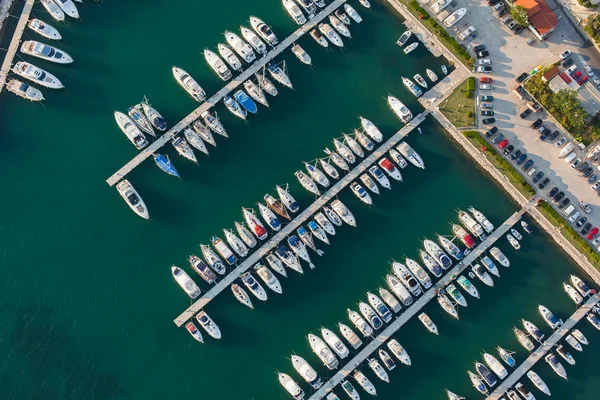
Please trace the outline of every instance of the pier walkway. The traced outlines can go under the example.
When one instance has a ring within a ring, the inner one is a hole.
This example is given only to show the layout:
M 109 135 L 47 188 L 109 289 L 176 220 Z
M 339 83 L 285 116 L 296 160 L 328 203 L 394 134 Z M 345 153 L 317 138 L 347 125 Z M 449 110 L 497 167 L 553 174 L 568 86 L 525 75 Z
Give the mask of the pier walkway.
M 441 279 L 412 305 L 401 314 L 377 336 L 374 340 L 369 343 L 327 382 L 308 399 L 313 400 L 322 399 L 339 384 L 368 357 L 379 348 L 382 344 L 386 342 L 406 323 L 418 313 L 433 299 L 436 298 L 438 290 L 444 287 L 467 268 L 499 239 L 507 233 L 521 218 L 527 211 L 537 203 L 537 197 L 533 197 L 518 211 L 513 214 L 484 241 L 480 244 L 460 262 L 452 269 L 445 274 Z
M 21 41 L 22 34 L 26 28 L 35 0 L 26 0 L 25 4 L 9 46 L 0 70 L 0 94 L 2 91 L 6 83 L 14 57 L 19 48 Z
M 565 336 L 573 329 L 576 324 L 600 301 L 600 294 L 596 294 L 590 298 L 559 328 L 539 347 L 504 380 L 487 398 L 487 400 L 498 400 L 506 391 L 512 387 L 539 361 Z
M 132 159 L 105 181 L 111 186 L 113 186 L 145 160 L 174 137 L 178 133 L 199 118 L 201 114 L 208 110 L 218 103 L 226 96 L 244 82 L 246 81 L 305 34 L 311 30 L 326 17 L 335 10 L 344 4 L 348 0 L 335 0 L 309 21 L 305 24 L 301 26 L 293 33 L 276 46 L 263 57 L 259 59 L 245 70 L 239 75 L 235 77 L 225 86 L 211 97 L 204 102 L 191 113 L 148 146 L 142 150 Z
M 179 328 L 188 320 L 204 307 L 222 291 L 227 288 L 243 273 L 256 263 L 305 222 L 323 206 L 332 199 L 344 188 L 357 178 L 388 151 L 390 147 L 395 145 L 399 142 L 422 122 L 428 114 L 428 112 L 423 112 L 417 116 L 374 151 L 352 170 L 344 176 L 312 204 L 267 241 L 262 247 L 252 254 L 237 267 L 221 280 L 186 310 L 174 321 Z

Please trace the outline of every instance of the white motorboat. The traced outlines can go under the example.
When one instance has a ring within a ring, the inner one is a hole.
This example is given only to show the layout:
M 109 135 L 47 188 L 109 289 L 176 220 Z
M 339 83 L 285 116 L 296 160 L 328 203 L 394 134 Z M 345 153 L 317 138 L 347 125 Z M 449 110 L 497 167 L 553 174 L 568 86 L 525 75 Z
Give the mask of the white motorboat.
M 358 23 L 362 22 L 362 18 L 358 13 L 350 4 L 347 3 L 343 5 L 346 12 L 350 18 L 357 23 Z
M 300 387 L 297 382 L 293 380 L 290 376 L 284 373 L 278 373 L 278 378 L 279 382 L 288 393 L 296 400 L 303 400 L 305 396 L 304 391 Z
M 338 199 L 331 202 L 331 207 L 340 218 L 342 221 L 351 226 L 356 226 L 356 221 L 353 215 L 347 207 Z
M 469 207 L 468 210 L 473 216 L 475 219 L 483 228 L 488 234 L 493 232 L 495 228 L 494 227 L 492 223 L 486 218 L 484 214 L 477 210 L 472 207 Z
M 449 269 L 452 265 L 452 262 L 449 256 L 434 242 L 426 238 L 423 242 L 424 247 L 426 251 L 430 256 L 434 258 L 437 263 L 445 270 Z
M 418 84 L 422 87 L 427 89 L 428 87 L 427 83 L 423 77 L 419 74 L 415 74 L 413 77 Z
M 351 20 L 348 16 L 342 9 L 341 7 L 334 11 L 333 15 L 334 15 L 342 22 L 346 25 L 351 25 Z
M 21 46 L 21 52 L 31 56 L 39 58 L 52 62 L 60 64 L 68 64 L 73 62 L 73 58 L 67 53 L 52 46 L 35 41 L 31 40 L 27 41 L 24 41 Z
M 381 299 L 377 296 L 371 292 L 367 292 L 367 298 L 369 303 L 374 310 L 385 323 L 389 323 L 392 320 L 393 316 L 391 312 Z
M 383 138 L 383 136 L 380 130 L 369 120 L 360 116 L 359 116 L 361 124 L 362 127 L 365 133 L 372 139 L 378 143 L 382 142 Z
M 368 304 L 363 302 L 359 302 L 359 311 L 363 316 L 375 330 L 377 330 L 383 327 L 383 323 L 377 314 Z
M 253 248 L 257 245 L 257 241 L 253 234 L 242 224 L 236 221 L 234 224 L 237 232 L 241 239 L 248 248 Z
M 349 30 L 345 24 L 333 14 L 330 14 L 328 17 L 330 23 L 337 32 L 346 37 L 351 38 L 351 34 Z
M 321 334 L 323 338 L 328 345 L 341 359 L 345 359 L 350 354 L 349 350 L 346 346 L 334 332 L 326 328 L 321 328 Z
M 279 231 L 282 227 L 281 223 L 273 211 L 263 204 L 257 201 L 258 209 L 259 207 L 259 212 L 265 222 L 275 231 Z
M 310 55 L 299 45 L 295 43 L 294 43 L 291 49 L 291 50 L 296 57 L 303 63 L 307 65 L 311 65 L 312 61 Z
M 490 388 L 496 385 L 498 381 L 495 375 L 491 373 L 491 371 L 483 364 L 479 362 L 475 362 L 475 366 L 476 370 L 480 376 Z
M 591 292 L 589 287 L 588 286 L 583 280 L 578 277 L 574 275 L 570 275 L 570 279 L 571 283 L 575 289 L 579 292 L 579 294 L 583 297 L 589 296 Z
M 210 267 L 214 270 L 220 275 L 225 275 L 227 272 L 225 265 L 221 259 L 208 245 L 199 244 L 204 258 Z M 233 257 L 234 258 L 227 261 L 231 264 L 230 265 L 234 262 L 235 258 L 229 249 L 223 244 L 221 240 L 214 236 L 213 236 L 211 240 L 212 244 L 217 250 L 223 256 Z M 223 249 L 219 244 L 225 247 L 225 252 Z
M 141 103 L 142 109 L 148 121 L 157 129 L 161 131 L 165 131 L 167 127 L 167 123 L 159 112 L 154 108 L 150 105 L 149 100 L 145 98 L 143 102 Z
M 514 368 L 516 367 L 516 361 L 513 356 L 514 352 L 509 351 L 499 346 L 497 347 L 498 353 L 499 355 L 502 359 L 509 367 Z
M 321 186 L 325 188 L 327 188 L 330 186 L 330 182 L 326 175 L 316 166 L 308 163 L 304 162 L 305 167 L 308 173 L 313 180 Z
M 500 276 L 499 271 L 496 265 L 492 262 L 490 258 L 484 255 L 481 259 L 482 262 L 485 267 L 489 272 L 498 277 Z
M 569 335 L 565 336 L 565 341 L 574 349 L 581 352 L 583 349 L 580 342 L 572 335 L 574 334 L 567 334 Z
M 232 51 L 230 47 L 223 43 L 219 43 L 217 47 L 218 51 L 220 55 L 225 61 L 233 70 L 238 71 L 242 69 L 242 64 L 236 54 Z
M 336 168 L 329 163 L 327 159 L 320 158 L 319 161 L 321 167 L 326 174 L 333 179 L 339 179 L 340 175 Z
M 513 327 L 513 330 L 517 339 L 522 346 L 527 350 L 531 352 L 535 349 L 535 345 L 533 342 L 526 333 L 515 327 Z
M 241 275 L 242 282 L 251 293 L 259 300 L 263 301 L 267 301 L 267 293 L 260 283 L 249 273 L 251 272 L 247 272 Z
M 296 355 L 291 355 L 291 361 L 294 368 L 303 379 L 312 386 L 313 389 L 319 389 L 323 384 L 321 379 L 316 372 L 305 359 L 301 357 Z
M 490 250 L 490 254 L 503 266 L 505 267 L 509 267 L 510 266 L 510 262 L 506 256 L 504 255 L 500 249 L 496 247 L 492 247 Z
M 349 165 L 348 164 L 343 157 L 340 156 L 337 152 L 329 150 L 328 148 L 325 148 L 324 151 L 329 157 L 329 161 L 330 160 L 339 168 L 345 171 L 349 171 L 350 169 Z
M 188 259 L 190 266 L 200 275 L 203 280 L 209 284 L 215 284 L 217 281 L 217 277 L 215 273 L 203 260 L 196 256 L 197 255 L 192 254 Z
M 488 353 L 483 353 L 483 357 L 485 362 L 489 367 L 493 373 L 497 375 L 500 379 L 504 379 L 508 375 L 508 371 L 500 361 L 494 356 Z
M 401 77 L 404 86 L 416 97 L 420 97 L 423 93 L 421 89 L 413 82 L 409 78 L 403 77 Z M 407 49 L 411 47 L 410 45 Z
M 413 302 L 412 296 L 408 290 L 397 277 L 390 274 L 386 275 L 386 281 L 390 289 L 399 299 L 405 307 L 410 306 Z
M 339 35 L 328 23 L 320 23 L 318 26 L 318 30 L 334 45 L 338 47 L 343 47 L 344 45 L 342 38 Z
M 396 364 L 395 362 L 389 354 L 388 352 L 383 349 L 378 349 L 378 354 L 381 360 L 387 369 L 390 371 L 396 368 Z
M 359 348 L 362 344 L 361 340 L 351 328 L 346 325 L 342 323 L 339 323 L 338 325 L 340 332 L 344 338 L 348 341 L 351 346 L 355 349 Z
M 522 235 L 516 230 L 517 229 L 511 228 L 510 233 L 511 231 L 512 236 L 514 236 L 517 240 L 521 241 L 523 239 Z
M 198 83 L 184 70 L 177 67 L 173 66 L 172 71 L 175 78 L 182 88 L 184 88 L 196 101 L 201 102 L 206 99 L 206 93 Z
M 244 241 L 234 234 L 232 230 L 223 229 L 224 234 L 227 241 L 233 250 L 241 257 L 246 257 L 248 254 L 248 247 Z
M 454 233 L 455 237 L 459 239 L 467 248 L 469 252 L 476 247 L 477 243 L 469 233 L 460 225 L 456 224 L 452 224 L 452 232 Z
M 556 349 L 557 354 L 562 358 L 570 365 L 575 365 L 576 363 L 574 359 L 570 353 L 562 345 L 558 345 Z
M 409 355 L 405 349 L 400 344 L 396 339 L 392 339 L 386 344 L 388 348 L 401 363 L 411 367 L 411 359 Z
M 284 190 L 284 188 L 278 185 L 277 184 L 276 189 L 276 190 L 280 199 L 288 210 L 293 213 L 297 212 L 299 209 L 299 207 L 296 201 L 288 191 L 286 187 Z
M 316 221 L 323 230 L 329 235 L 335 235 L 336 231 L 334 226 L 331 222 L 322 212 L 319 212 L 314 215 L 315 222 Z
M 243 120 L 246 120 L 247 114 L 247 110 L 244 108 L 240 106 L 240 105 L 233 97 L 229 96 L 225 96 L 223 100 L 223 102 L 228 110 L 235 116 Z
M 271 76 L 278 82 L 287 87 L 293 90 L 293 86 L 290 79 L 286 72 L 282 68 L 277 65 L 273 63 L 270 63 L 267 68 Z
M 240 25 L 240 30 L 243 38 L 250 44 L 255 51 L 263 56 L 267 54 L 268 50 L 266 45 L 256 33 L 250 29 Z
M 18 96 L 31 101 L 44 101 L 44 96 L 40 90 L 28 84 L 17 79 L 9 79 L 6 85 L 6 89 Z
M 310 31 L 310 36 L 314 39 L 316 43 L 325 48 L 327 48 L 329 43 L 327 40 L 321 33 L 318 29 L 314 29 Z
M 143 110 L 143 104 L 139 103 L 132 106 L 128 109 L 128 114 L 131 119 L 143 132 L 148 134 L 154 137 L 157 137 L 154 131 L 153 126 L 149 120 L 146 116 Z
M 330 208 L 326 206 L 325 205 L 322 209 L 330 222 L 338 227 L 341 226 L 343 222 L 336 212 L 335 212 Z
M 312 0 L 312 1 L 317 7 L 321 8 L 321 9 L 326 7 L 327 5 L 325 1 L 326 0 Z
M 459 209 L 459 219 L 468 230 L 474 235 L 483 241 L 486 237 L 485 233 L 480 224 L 475 221 L 469 214 Z
M 201 333 L 193 322 L 188 322 L 185 326 L 186 329 L 195 340 L 201 343 L 204 343 L 204 341 Z
M 336 138 L 336 139 L 333 140 L 334 147 L 336 148 L 337 153 L 339 153 L 344 159 L 348 164 L 352 164 L 356 162 L 356 158 L 354 154 L 350 149 L 348 146 L 347 146 L 341 141 Z
M 434 14 L 438 14 L 439 13 L 449 6 L 452 2 L 452 0 L 437 0 L 431 7 L 431 12 L 432 10 Z
M 426 252 L 420 248 L 419 255 L 426 268 L 435 276 L 438 278 L 442 276 L 444 272 L 443 268 L 442 268 L 434 258 Z
M 21 61 L 19 61 L 13 66 L 12 71 L 18 75 L 31 81 L 48 88 L 56 89 L 60 89 L 64 87 L 58 78 L 46 71 L 29 63 Z
M 288 13 L 297 24 L 300 25 L 306 24 L 307 20 L 302 11 L 296 3 L 292 0 L 282 0 L 284 7 Z
M 368 364 L 371 369 L 379 379 L 387 383 L 389 383 L 390 382 L 388 373 L 386 371 L 381 365 L 378 360 L 374 358 L 368 359 L 367 357 Z
M 578 342 L 585 345 L 589 345 L 589 341 L 587 339 L 579 329 L 573 329 L 571 334 L 576 338 Z
M 259 87 L 267 93 L 272 96 L 277 96 L 278 92 L 277 88 L 275 86 L 264 74 L 255 74 L 255 78 L 256 77 L 259 84 Z
M 202 293 L 197 285 L 187 273 L 183 270 L 175 266 L 171 266 L 171 271 L 173 276 L 175 280 L 178 284 L 186 293 L 191 299 L 195 299 Z
M 406 123 L 410 121 L 413 117 L 412 113 L 400 100 L 393 96 L 389 95 L 387 98 L 388 104 L 392 110 L 402 122 Z
M 352 182 L 350 185 L 350 188 L 357 198 L 363 202 L 368 205 L 372 205 L 372 199 L 370 195 L 368 193 L 361 185 L 356 182 Z
M 381 170 L 377 165 L 372 165 L 374 166 L 369 167 L 369 172 L 373 178 L 375 178 L 379 184 L 383 187 L 387 189 L 391 189 L 391 185 L 389 179 L 385 176 Z
M 54 1 L 55 0 L 40 0 L 40 1 L 48 13 L 57 21 L 64 21 L 65 17 L 65 13 L 64 12 Z
M 437 327 L 426 313 L 420 313 L 418 317 L 419 319 L 423 324 L 430 332 L 434 334 L 439 335 L 438 329 Z
M 374 145 L 373 143 L 366 134 L 355 128 L 354 132 L 356 140 L 357 140 L 364 149 L 368 151 L 372 151 L 374 149 Z
M 287 277 L 287 273 L 285 270 L 285 266 L 283 262 L 277 257 L 272 253 L 271 252 L 267 254 L 265 258 L 267 262 L 271 268 L 272 269 L 279 274 L 285 277 Z
M 467 371 L 470 380 L 474 388 L 479 392 L 484 395 L 487 395 L 489 392 L 482 378 L 478 375 L 470 371 Z
M 396 148 L 410 163 L 419 168 L 425 169 L 425 165 L 422 158 L 420 156 L 409 144 L 405 142 L 401 142 Z
M 38 19 L 34 18 L 28 21 L 28 26 L 29 28 L 40 35 L 48 39 L 55 40 L 61 40 L 62 37 L 57 29 L 50 25 Z
M 183 157 L 195 163 L 197 163 L 196 157 L 192 149 L 189 145 L 187 141 L 184 137 L 174 137 L 171 142 L 176 151 Z
M 449 239 L 443 236 L 439 235 L 438 236 L 438 241 L 444 250 L 453 258 L 458 261 L 462 259 L 464 256 L 464 254 L 461 249 L 457 246 Z
M 458 304 L 463 307 L 467 307 L 467 302 L 465 298 L 460 291 L 454 284 L 450 284 L 446 287 L 446 291 L 454 301 Z
M 379 194 L 379 188 L 375 182 L 368 174 L 364 173 L 365 174 L 361 174 L 359 178 L 364 185 L 372 192 L 376 194 Z
M 400 172 L 392 162 L 388 159 L 384 157 L 378 161 L 378 165 L 387 173 L 387 175 L 397 181 L 402 181 L 402 176 Z
M 125 135 L 138 150 L 142 149 L 148 145 L 148 141 L 144 135 L 138 127 L 127 115 L 118 111 L 115 111 L 114 114 L 115 119 L 119 127 Z
M 209 111 L 205 111 L 200 115 L 206 124 L 213 132 L 225 137 L 229 137 L 223 126 L 219 120 L 216 115 L 211 114 Z
M 72 0 L 54 0 L 54 1 L 62 10 L 67 15 L 73 18 L 77 19 L 79 18 L 79 14 L 76 6 Z
M 268 288 L 275 292 L 275 293 L 282 294 L 282 288 L 280 283 L 276 276 L 265 266 L 259 263 L 254 266 L 254 268 L 258 276 L 260 277 L 262 281 L 266 284 Z
M 231 72 L 219 56 L 215 53 L 208 49 L 204 49 L 204 55 L 206 60 L 209 65 L 219 77 L 221 80 L 226 81 L 232 78 Z
M 349 381 L 345 380 L 343 380 L 340 384 L 344 391 L 349 397 L 352 400 L 360 400 L 360 396 L 356 390 Z
M 132 211 L 133 211 L 139 216 L 145 219 L 149 219 L 149 213 L 147 208 L 142 198 L 128 180 L 124 179 L 117 184 L 116 188 L 119 193 L 128 205 Z
M 418 47 L 419 43 L 420 42 L 415 42 L 411 44 L 403 49 L 404 54 L 406 55 L 410 53 L 416 49 Z
M 357 156 L 361 158 L 364 158 L 365 154 L 363 149 L 359 143 L 353 136 L 346 134 L 344 134 L 344 144 L 351 149 L 353 153 Z
M 369 394 L 376 396 L 376 390 L 374 386 L 370 380 L 359 370 L 355 370 L 353 376 L 354 378 L 361 387 Z
M 318 224 L 314 221 L 308 221 L 307 225 L 312 235 L 313 235 L 318 239 L 324 243 L 329 245 L 329 241 L 326 233 L 324 229 Z
M 480 297 L 479 293 L 476 287 L 469 281 L 467 277 L 463 276 L 460 276 L 457 280 L 458 284 L 468 293 L 473 297 L 477 298 L 481 298 Z
M 522 383 L 518 382 L 515 386 L 515 388 L 520 395 L 526 400 L 535 400 L 535 398 L 533 394 L 527 389 L 526 389 Z M 510 400 L 519 400 L 522 398 L 513 391 L 511 389 L 508 393 L 508 395 Z M 511 397 L 511 391 L 514 396 L 515 397 Z
M 438 295 L 437 300 L 440 305 L 444 311 L 445 311 L 454 318 L 459 319 L 458 313 L 454 305 L 445 294 L 442 294 Z
M 203 153 L 207 155 L 209 154 L 208 150 L 204 142 L 201 137 L 197 132 L 192 129 L 188 127 L 184 129 L 184 136 L 191 146 L 195 148 Z
M 309 20 L 313 18 L 315 14 L 316 10 L 317 12 L 316 5 L 310 0 L 296 0 L 296 1 L 300 6 L 305 11 L 307 15 Z
M 368 9 L 369 8 L 371 7 L 370 2 L 367 0 L 359 0 L 360 4 L 364 7 Z
M 595 314 L 591 313 L 587 315 L 586 318 L 590 324 L 598 330 L 600 330 L 600 319 Z
M 557 328 L 563 324 L 563 321 L 557 317 L 546 307 L 542 305 L 538 305 L 538 310 L 544 320 L 552 329 L 556 329 Z
M 352 310 L 347 309 L 348 315 L 350 320 L 354 325 L 361 333 L 365 337 L 369 337 L 373 335 L 373 329 L 360 314 Z
M 399 313 L 402 309 L 402 305 L 400 303 L 393 294 L 386 289 L 381 287 L 379 287 L 378 292 L 379 290 L 379 294 L 386 305 L 390 309 L 395 313 Z
M 478 264 L 475 264 L 472 269 L 473 273 L 486 285 L 491 287 L 495 286 L 494 285 L 492 278 L 482 266 Z
M 426 73 L 428 77 L 432 82 L 436 82 L 438 80 L 438 76 L 431 70 L 430 69 L 426 69 Z
M 452 27 L 453 26 L 465 16 L 467 12 L 467 8 L 460 8 L 454 12 L 445 19 L 444 18 L 443 24 L 448 28 Z
M 406 266 L 410 271 L 417 279 L 423 287 L 425 289 L 429 289 L 432 285 L 432 281 L 431 279 L 423 267 L 416 261 L 407 257 L 406 256 L 405 261 Z
M 257 34 L 270 45 L 273 46 L 277 45 L 279 42 L 276 36 L 273 32 L 271 28 L 267 25 L 260 19 L 254 16 L 250 16 L 249 20 L 252 27 Z
M 263 240 L 267 238 L 268 234 L 264 226 L 261 221 L 257 218 L 252 209 L 242 208 L 243 215 L 247 225 L 251 231 L 259 240 Z
M 313 179 L 310 176 L 299 170 L 294 173 L 294 174 L 302 186 L 307 190 L 312 193 L 313 193 L 318 196 L 320 195 L 320 191 Z
M 544 357 L 544 358 L 546 362 L 547 362 L 557 375 L 565 379 L 566 381 L 567 377 L 567 374 L 565 369 L 556 356 L 556 355 L 551 352 Z
M 393 148 L 391 148 L 388 152 L 389 155 L 392 160 L 402 169 L 406 168 L 408 164 L 406 160 L 404 158 L 398 151 Z
M 331 350 L 321 338 L 315 335 L 309 333 L 308 338 L 309 343 L 312 350 L 329 370 L 333 370 L 339 366 L 339 361 L 336 357 Z
M 225 31 L 224 35 L 227 42 L 240 57 L 249 64 L 256 60 L 256 55 L 253 49 L 243 40 L 236 34 L 230 31 Z
M 246 291 L 237 284 L 231 284 L 231 289 L 236 299 L 241 303 L 252 309 L 254 308 L 254 307 L 249 296 Z
M 215 339 L 221 339 L 222 335 L 220 329 L 216 323 L 211 319 L 205 311 L 201 311 L 196 315 L 196 319 L 200 325 L 209 335 Z
M 248 80 L 243 83 L 245 89 L 248 93 L 249 96 L 257 102 L 269 108 L 269 105 L 265 95 L 262 89 L 252 80 Z
M 583 302 L 583 298 L 577 291 L 577 290 L 570 285 L 566 283 L 563 283 L 563 286 L 564 290 L 575 304 L 579 305 Z
M 303 275 L 303 270 L 299 260 L 295 255 L 289 248 L 284 245 L 279 245 L 275 251 L 278 258 L 289 268 Z
M 537 389 L 549 396 L 551 396 L 551 393 L 547 385 L 540 377 L 537 373 L 532 370 L 531 370 L 527 372 L 527 376 Z
M 411 36 L 412 36 L 413 32 L 410 30 L 406 30 L 399 38 L 396 42 L 397 45 L 401 47 L 403 47 Z

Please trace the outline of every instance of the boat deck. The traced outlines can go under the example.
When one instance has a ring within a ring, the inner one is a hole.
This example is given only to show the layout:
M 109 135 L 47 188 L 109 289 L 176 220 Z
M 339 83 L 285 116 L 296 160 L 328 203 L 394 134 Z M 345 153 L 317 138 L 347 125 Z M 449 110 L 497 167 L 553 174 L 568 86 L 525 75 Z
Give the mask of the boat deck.
M 27 25 L 35 0 L 26 0 L 24 7 L 18 22 L 0 70 L 0 93 L 1 93 L 5 85 L 15 56 L 19 48 L 24 30 L 26 29 Z
M 447 272 L 438 282 L 386 327 L 374 340 L 369 343 L 345 365 L 327 382 L 308 399 L 313 400 L 322 399 L 329 393 L 366 359 L 382 345 L 388 341 L 403 325 L 420 312 L 423 307 L 428 304 L 431 300 L 436 298 L 438 290 L 452 282 L 452 277 L 456 277 L 466 269 L 473 262 L 495 243 L 498 239 L 504 236 L 521 218 L 525 213 L 537 203 L 537 198 L 535 195 L 518 211 L 513 214 L 484 241 L 481 243 L 458 264 L 452 269 Z
M 596 294 L 588 299 L 575 313 L 540 346 L 503 381 L 487 398 L 487 400 L 498 400 L 506 391 L 512 387 L 540 360 L 565 336 L 569 333 L 569 332 L 600 300 L 600 294 Z
M 174 126 L 148 146 L 142 150 L 132 159 L 105 181 L 112 187 L 150 156 L 173 138 L 177 134 L 200 117 L 202 113 L 209 110 L 231 92 L 279 55 L 301 37 L 315 27 L 326 17 L 335 10 L 344 4 L 348 0 L 335 0 L 305 24 L 301 26 L 293 33 L 282 41 L 265 55 L 250 66 L 239 75 L 235 77 L 220 90 L 204 102 L 186 117 Z
M 243 273 L 256 263 L 305 222 L 338 194 L 344 188 L 357 178 L 388 151 L 389 147 L 397 144 L 423 121 L 429 113 L 427 111 L 418 115 L 390 138 L 382 144 L 351 171 L 343 177 L 326 192 L 280 231 L 272 237 L 259 249 L 251 255 L 236 268 L 221 280 L 173 321 L 180 328 L 185 322 L 191 318 L 211 301 L 222 291 L 227 288 Z

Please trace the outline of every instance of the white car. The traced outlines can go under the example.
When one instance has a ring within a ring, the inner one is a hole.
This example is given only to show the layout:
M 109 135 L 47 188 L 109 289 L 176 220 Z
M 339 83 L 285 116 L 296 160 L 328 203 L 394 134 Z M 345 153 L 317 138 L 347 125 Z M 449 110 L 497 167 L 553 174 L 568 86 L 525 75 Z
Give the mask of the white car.
M 564 52 L 559 55 L 559 57 L 561 60 L 565 60 L 567 58 L 571 55 L 571 52 L 569 50 L 565 50 Z
M 489 58 L 486 58 L 478 60 L 478 65 L 491 65 L 491 60 Z
M 597 88 L 600 88 L 600 79 L 596 78 L 595 79 L 594 77 L 593 82 Z
M 586 63 L 583 64 L 584 69 L 588 75 L 588 76 L 593 77 L 594 75 L 594 73 L 590 66 Z
M 599 187 L 600 189 L 600 180 L 596 181 L 591 187 L 591 190 L 596 191 L 597 191 Z
M 555 143 L 555 146 L 558 148 L 562 147 L 566 142 L 567 141 L 566 137 L 563 137 Z
M 582 201 L 580 201 L 580 207 L 588 214 L 590 214 L 592 211 L 588 204 Z
M 482 90 L 489 90 L 493 89 L 493 86 L 490 84 L 480 84 L 479 89 Z
M 596 237 L 593 241 L 592 243 L 595 247 L 596 246 L 600 245 L 600 237 Z

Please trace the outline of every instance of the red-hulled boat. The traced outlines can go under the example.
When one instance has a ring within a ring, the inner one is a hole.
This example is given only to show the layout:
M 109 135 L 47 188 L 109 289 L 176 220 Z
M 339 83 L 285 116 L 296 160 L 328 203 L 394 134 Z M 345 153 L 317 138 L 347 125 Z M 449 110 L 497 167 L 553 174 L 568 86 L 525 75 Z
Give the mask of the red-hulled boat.
M 453 232 L 459 239 L 468 249 L 473 249 L 476 245 L 476 243 L 472 236 L 462 227 L 460 225 L 454 224 L 452 227 Z
M 253 210 L 249 209 L 243 208 L 243 214 L 246 222 L 248 226 L 258 239 L 262 240 L 266 239 L 268 235 L 267 231 L 264 226 L 254 213 Z

